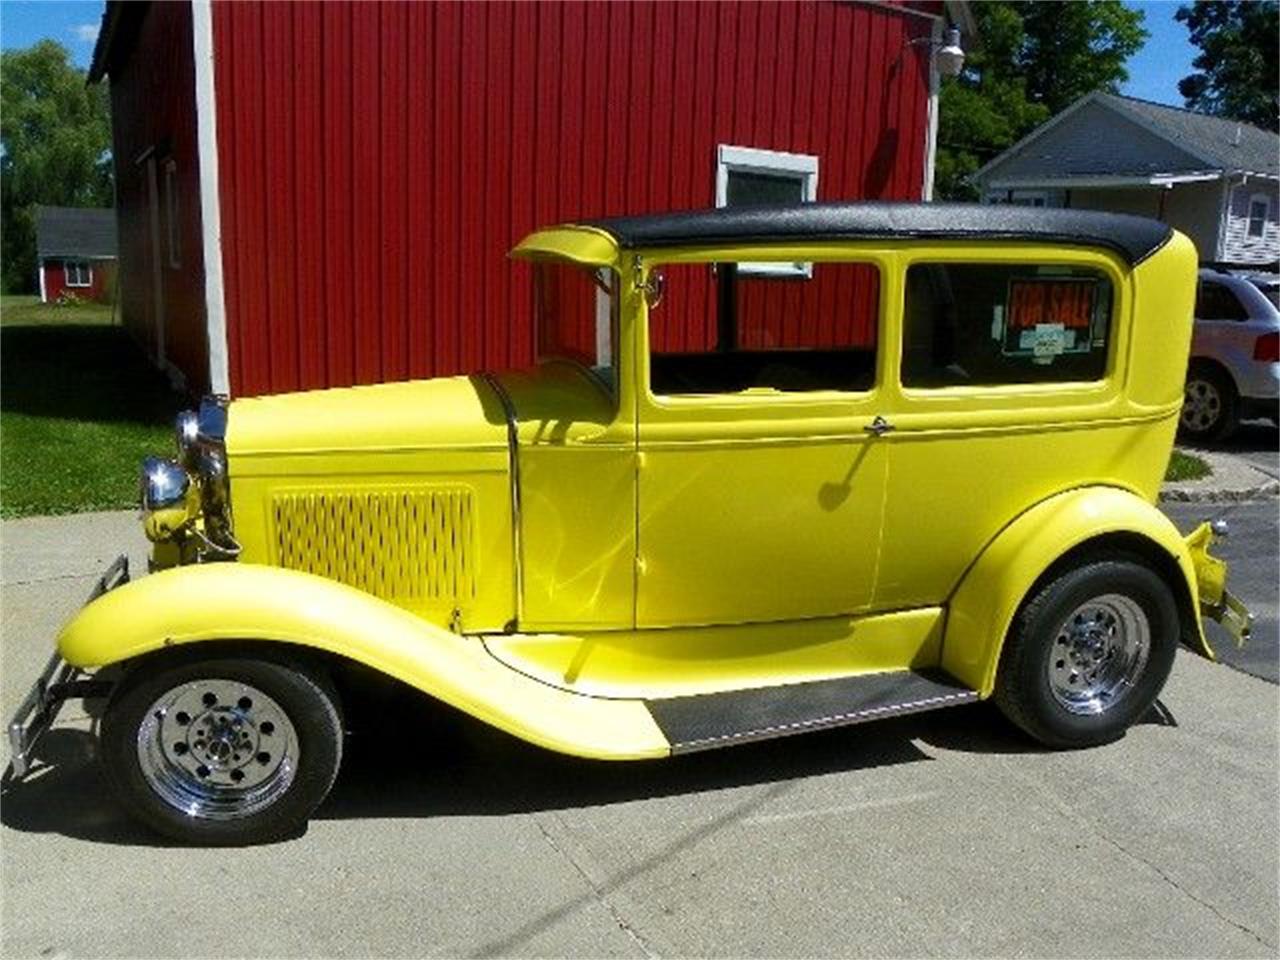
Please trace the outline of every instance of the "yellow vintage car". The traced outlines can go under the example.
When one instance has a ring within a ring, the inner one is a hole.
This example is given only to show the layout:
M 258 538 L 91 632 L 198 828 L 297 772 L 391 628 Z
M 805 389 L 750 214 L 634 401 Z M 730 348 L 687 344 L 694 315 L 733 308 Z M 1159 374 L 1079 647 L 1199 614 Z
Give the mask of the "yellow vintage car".
M 1225 589 L 1225 566 L 1207 552 L 1217 531 L 1206 525 L 1184 539 L 1154 505 L 1181 411 L 1196 282 L 1196 253 L 1188 238 L 1153 220 L 1080 211 L 908 204 L 815 204 L 727 209 L 574 223 L 536 231 L 512 251 L 532 281 L 539 361 L 533 369 L 202 404 L 178 419 L 176 458 L 143 464 L 144 524 L 154 547 L 151 574 L 131 581 L 119 563 L 57 639 L 57 652 L 10 727 L 14 773 L 28 771 L 33 743 L 68 696 L 107 696 L 99 751 L 124 805 L 153 828 L 188 842 L 239 845 L 296 833 L 330 789 L 342 760 L 344 677 L 360 664 L 538 746 L 590 759 L 644 760 L 993 698 L 1012 722 L 1049 747 L 1084 747 L 1116 739 L 1154 703 L 1181 642 L 1212 659 L 1201 617 L 1218 618 L 1242 639 L 1249 614 Z

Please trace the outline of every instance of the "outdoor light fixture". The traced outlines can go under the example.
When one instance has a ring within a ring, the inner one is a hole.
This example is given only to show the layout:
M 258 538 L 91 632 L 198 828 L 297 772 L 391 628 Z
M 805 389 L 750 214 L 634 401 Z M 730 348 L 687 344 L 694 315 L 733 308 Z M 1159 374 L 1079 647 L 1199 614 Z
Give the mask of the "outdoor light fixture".
M 952 26 L 947 28 L 944 42 L 935 41 L 930 37 L 921 37 L 908 41 L 908 45 L 927 44 L 932 48 L 937 70 L 941 76 L 959 76 L 964 64 L 965 53 L 961 45 L 961 34 L 958 27 Z

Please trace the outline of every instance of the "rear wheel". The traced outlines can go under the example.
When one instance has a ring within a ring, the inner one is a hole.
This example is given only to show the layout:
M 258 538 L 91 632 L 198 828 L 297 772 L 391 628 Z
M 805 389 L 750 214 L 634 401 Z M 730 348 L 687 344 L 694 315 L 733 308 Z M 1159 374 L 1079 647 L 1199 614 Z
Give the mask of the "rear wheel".
M 1167 679 L 1177 647 L 1180 627 L 1176 603 L 1166 583 L 1148 567 L 1127 559 L 1095 561 L 1066 571 L 1041 588 L 1019 612 L 1004 646 L 994 698 L 1008 718 L 1041 742 L 1058 747 L 1088 746 L 1115 740 L 1151 707 Z
M 1229 375 L 1218 366 L 1197 361 L 1190 366 L 1184 389 L 1184 402 L 1180 417 L 1180 429 L 1183 436 L 1190 440 L 1201 441 L 1215 441 L 1227 438 L 1238 424 L 1239 404 L 1236 389 Z
M 156 831 L 184 842 L 208 845 L 246 845 L 279 839 L 298 831 L 330 790 L 341 759 L 341 728 L 335 695 L 322 677 L 294 661 L 197 655 L 141 663 L 128 675 L 109 703 L 102 725 L 102 755 L 109 778 L 128 810 Z

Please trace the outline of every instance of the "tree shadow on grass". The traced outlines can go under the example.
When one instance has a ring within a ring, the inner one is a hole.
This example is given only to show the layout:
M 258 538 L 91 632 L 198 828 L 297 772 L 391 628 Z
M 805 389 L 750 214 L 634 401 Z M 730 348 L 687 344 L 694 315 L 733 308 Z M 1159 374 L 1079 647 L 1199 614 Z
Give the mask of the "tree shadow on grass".
M 123 327 L 85 324 L 21 325 L 0 327 L 0 407 L 7 412 L 67 420 L 167 425 L 189 399 L 173 390 L 164 374 L 154 367 Z

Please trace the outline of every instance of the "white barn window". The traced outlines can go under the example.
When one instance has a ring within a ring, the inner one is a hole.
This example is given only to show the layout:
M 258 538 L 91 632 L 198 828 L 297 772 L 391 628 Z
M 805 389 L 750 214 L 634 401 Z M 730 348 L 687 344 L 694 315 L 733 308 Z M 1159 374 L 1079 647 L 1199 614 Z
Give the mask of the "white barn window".
M 718 147 L 716 189 L 716 207 L 813 202 L 817 199 L 818 156 L 722 144 Z M 751 275 L 809 277 L 812 273 L 811 265 L 806 263 L 751 262 L 738 264 L 738 273 Z
M 87 260 L 65 260 L 64 265 L 65 283 L 66 287 L 90 287 L 92 282 L 92 270 Z

